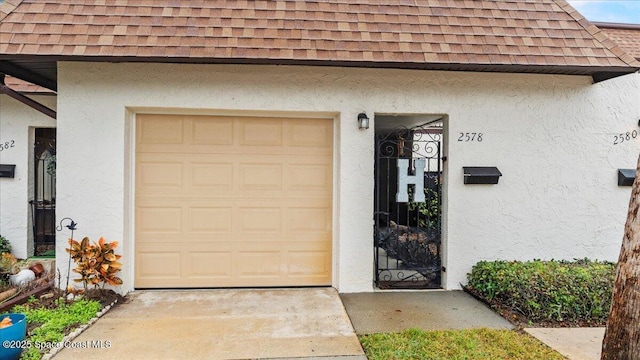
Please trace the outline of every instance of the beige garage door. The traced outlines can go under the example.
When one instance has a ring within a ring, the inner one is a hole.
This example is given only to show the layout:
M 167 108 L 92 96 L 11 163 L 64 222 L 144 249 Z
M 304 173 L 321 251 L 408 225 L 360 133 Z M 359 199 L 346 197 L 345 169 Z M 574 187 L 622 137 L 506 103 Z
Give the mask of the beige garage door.
M 333 123 L 331 119 L 308 119 L 213 116 L 138 115 L 136 130 L 135 243 L 135 288 L 217 287 L 331 285 L 332 201 L 332 145 Z

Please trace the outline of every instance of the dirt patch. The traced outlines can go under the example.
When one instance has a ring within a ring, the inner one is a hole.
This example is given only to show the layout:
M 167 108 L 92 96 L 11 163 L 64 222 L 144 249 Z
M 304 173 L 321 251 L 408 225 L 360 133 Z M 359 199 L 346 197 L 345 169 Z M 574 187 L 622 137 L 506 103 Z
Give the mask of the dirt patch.
M 102 308 L 113 304 L 114 306 L 124 302 L 127 298 L 109 289 L 92 289 L 77 298 L 81 298 L 98 301 L 102 306 Z M 53 288 L 46 292 L 37 296 L 35 301 L 29 301 L 30 308 L 54 309 L 58 307 L 58 299 L 64 297 L 64 292 L 59 289 Z
M 112 304 L 115 306 L 124 303 L 127 298 L 109 289 L 90 289 L 84 296 L 85 299 L 94 300 L 100 302 L 103 308 Z

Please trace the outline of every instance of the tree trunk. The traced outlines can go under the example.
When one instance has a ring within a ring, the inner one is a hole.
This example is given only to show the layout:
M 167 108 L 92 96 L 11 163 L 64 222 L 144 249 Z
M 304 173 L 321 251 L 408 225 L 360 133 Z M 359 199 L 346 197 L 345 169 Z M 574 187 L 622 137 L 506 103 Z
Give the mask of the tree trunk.
M 613 290 L 611 307 L 602 348 L 601 360 L 640 360 L 640 217 L 640 160 L 639 158 L 635 180 L 633 185 L 621 251 L 616 269 L 616 278 Z

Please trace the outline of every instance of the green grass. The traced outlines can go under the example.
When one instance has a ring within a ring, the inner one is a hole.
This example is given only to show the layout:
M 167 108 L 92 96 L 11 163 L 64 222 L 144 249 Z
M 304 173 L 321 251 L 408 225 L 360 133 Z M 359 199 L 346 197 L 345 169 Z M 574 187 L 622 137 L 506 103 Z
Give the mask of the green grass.
M 48 344 L 60 342 L 65 337 L 65 330 L 77 327 L 88 322 L 91 318 L 95 317 L 97 313 L 102 307 L 100 303 L 96 301 L 78 300 L 68 304 L 62 299 L 58 299 L 58 305 L 55 309 L 37 308 L 32 306 L 36 303 L 31 301 L 24 305 L 18 305 L 13 308 L 11 312 L 22 313 L 26 314 L 28 325 L 35 325 L 36 327 L 30 331 L 27 338 L 34 346 L 22 352 L 21 359 L 31 360 L 40 359 L 41 355 L 37 348 L 37 344 Z
M 529 335 L 508 330 L 475 329 L 469 330 L 435 331 L 425 331 L 412 329 L 397 333 L 375 334 L 360 336 L 360 340 L 369 360 L 402 360 L 406 359 L 443 360 L 475 360 L 486 359 L 497 360 L 502 359 L 539 360 L 561 360 L 565 358 Z

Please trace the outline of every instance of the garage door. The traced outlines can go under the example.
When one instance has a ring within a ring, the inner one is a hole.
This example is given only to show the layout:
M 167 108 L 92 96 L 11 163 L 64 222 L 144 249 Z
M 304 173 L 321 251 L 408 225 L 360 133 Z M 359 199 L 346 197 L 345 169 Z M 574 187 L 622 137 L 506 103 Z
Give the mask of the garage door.
M 328 119 L 155 115 L 138 115 L 136 123 L 135 248 L 135 288 L 221 287 L 331 285 L 333 120 Z

